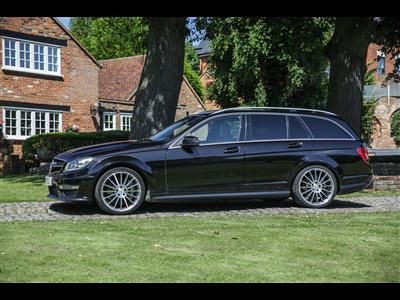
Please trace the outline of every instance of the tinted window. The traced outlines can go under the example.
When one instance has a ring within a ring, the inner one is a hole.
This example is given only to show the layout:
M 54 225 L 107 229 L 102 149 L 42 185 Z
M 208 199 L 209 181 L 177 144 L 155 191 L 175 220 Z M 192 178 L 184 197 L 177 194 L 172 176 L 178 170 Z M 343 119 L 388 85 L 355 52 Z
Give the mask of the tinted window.
M 292 139 L 308 138 L 310 137 L 307 131 L 304 127 L 302 123 L 295 117 L 291 116 L 288 117 L 289 125 L 289 138 Z
M 280 139 L 287 139 L 286 118 L 282 115 L 278 115 L 258 114 L 256 115 L 249 115 L 248 124 L 247 140 L 257 140 Z
M 240 140 L 241 126 L 241 116 L 236 115 L 232 116 L 221 117 L 213 119 L 201 126 L 190 134 L 192 136 L 196 136 L 199 140 L 200 144 L 219 143 L 239 141 Z
M 315 139 L 316 138 L 351 138 L 346 132 L 334 123 L 330 121 L 319 118 L 309 117 L 301 117 L 303 121 L 304 121 L 311 131 Z

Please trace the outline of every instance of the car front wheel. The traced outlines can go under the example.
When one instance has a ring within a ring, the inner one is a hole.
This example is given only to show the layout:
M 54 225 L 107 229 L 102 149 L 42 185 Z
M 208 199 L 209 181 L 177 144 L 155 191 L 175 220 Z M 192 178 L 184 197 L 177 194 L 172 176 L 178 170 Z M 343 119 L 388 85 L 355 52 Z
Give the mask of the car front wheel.
M 140 175 L 131 169 L 122 167 L 118 167 L 105 172 L 98 181 L 95 188 L 95 195 L 96 201 L 100 208 L 106 213 L 122 215 L 131 213 L 140 207 L 145 197 L 145 185 Z
M 292 185 L 292 199 L 298 204 L 305 207 L 314 208 L 320 208 L 328 206 L 334 199 L 337 193 L 337 180 L 331 170 L 323 166 L 316 165 L 314 166 L 310 166 L 305 168 L 298 173 Z

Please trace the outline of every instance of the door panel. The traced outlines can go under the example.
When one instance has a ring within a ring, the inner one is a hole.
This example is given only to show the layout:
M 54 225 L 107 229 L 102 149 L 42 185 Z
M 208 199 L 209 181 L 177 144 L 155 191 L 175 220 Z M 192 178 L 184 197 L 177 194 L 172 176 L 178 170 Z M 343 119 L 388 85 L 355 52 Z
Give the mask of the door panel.
M 311 150 L 313 148 L 314 142 L 310 140 L 299 140 L 297 141 L 279 141 L 259 142 L 249 143 L 246 145 L 245 164 L 245 185 L 247 190 L 254 191 L 283 191 L 289 189 L 288 180 L 296 165 L 300 163 L 303 159 Z M 301 147 L 290 147 L 294 143 L 302 143 Z
M 244 180 L 244 124 L 244 117 L 240 114 L 233 114 L 212 118 L 197 126 L 186 135 L 190 136 L 197 137 L 199 141 L 199 146 L 188 148 L 172 148 L 167 151 L 166 156 L 166 173 L 168 193 L 173 194 L 208 193 L 219 193 L 230 192 L 242 189 Z
M 166 156 L 166 171 L 168 194 L 210 193 L 216 193 L 237 191 L 243 188 L 244 148 L 244 143 L 237 143 L 239 144 L 209 145 L 195 147 L 191 150 L 185 150 L 181 148 L 177 148 L 168 150 Z
M 282 114 L 249 114 L 247 117 L 247 140 L 245 152 L 245 186 L 248 191 L 286 191 L 290 189 L 288 181 L 291 174 L 297 164 L 301 162 L 306 155 L 313 149 L 314 141 L 310 140 L 310 134 L 295 115 L 286 116 Z

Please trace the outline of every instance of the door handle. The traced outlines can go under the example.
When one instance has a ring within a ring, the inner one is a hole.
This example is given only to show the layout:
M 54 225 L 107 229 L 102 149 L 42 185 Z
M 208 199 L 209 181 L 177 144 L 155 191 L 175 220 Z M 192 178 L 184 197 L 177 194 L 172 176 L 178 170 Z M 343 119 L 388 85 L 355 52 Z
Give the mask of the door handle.
M 232 153 L 239 152 L 240 148 L 239 146 L 232 146 L 234 147 L 229 147 L 224 150 L 224 153 Z
M 301 142 L 292 142 L 294 143 L 290 143 L 288 144 L 288 148 L 297 148 L 302 146 L 304 144 Z

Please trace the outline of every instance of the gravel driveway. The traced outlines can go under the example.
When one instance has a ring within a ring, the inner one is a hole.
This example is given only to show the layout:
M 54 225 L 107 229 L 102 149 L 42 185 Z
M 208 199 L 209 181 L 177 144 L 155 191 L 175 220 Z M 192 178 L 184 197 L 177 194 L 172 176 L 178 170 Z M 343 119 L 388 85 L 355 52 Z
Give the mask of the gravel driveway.
M 23 220 L 52 220 L 75 219 L 121 218 L 140 218 L 182 216 L 200 217 L 205 216 L 244 215 L 262 215 L 285 214 L 311 214 L 358 212 L 400 211 L 400 196 L 394 197 L 367 197 L 335 200 L 328 208 L 320 209 L 308 209 L 296 206 L 293 201 L 289 200 L 280 201 L 276 200 L 243 200 L 211 202 L 164 203 L 144 203 L 140 209 L 133 214 L 125 216 L 111 216 L 103 213 L 95 204 L 52 202 L 31 202 L 9 203 L 0 204 L 0 222 Z

